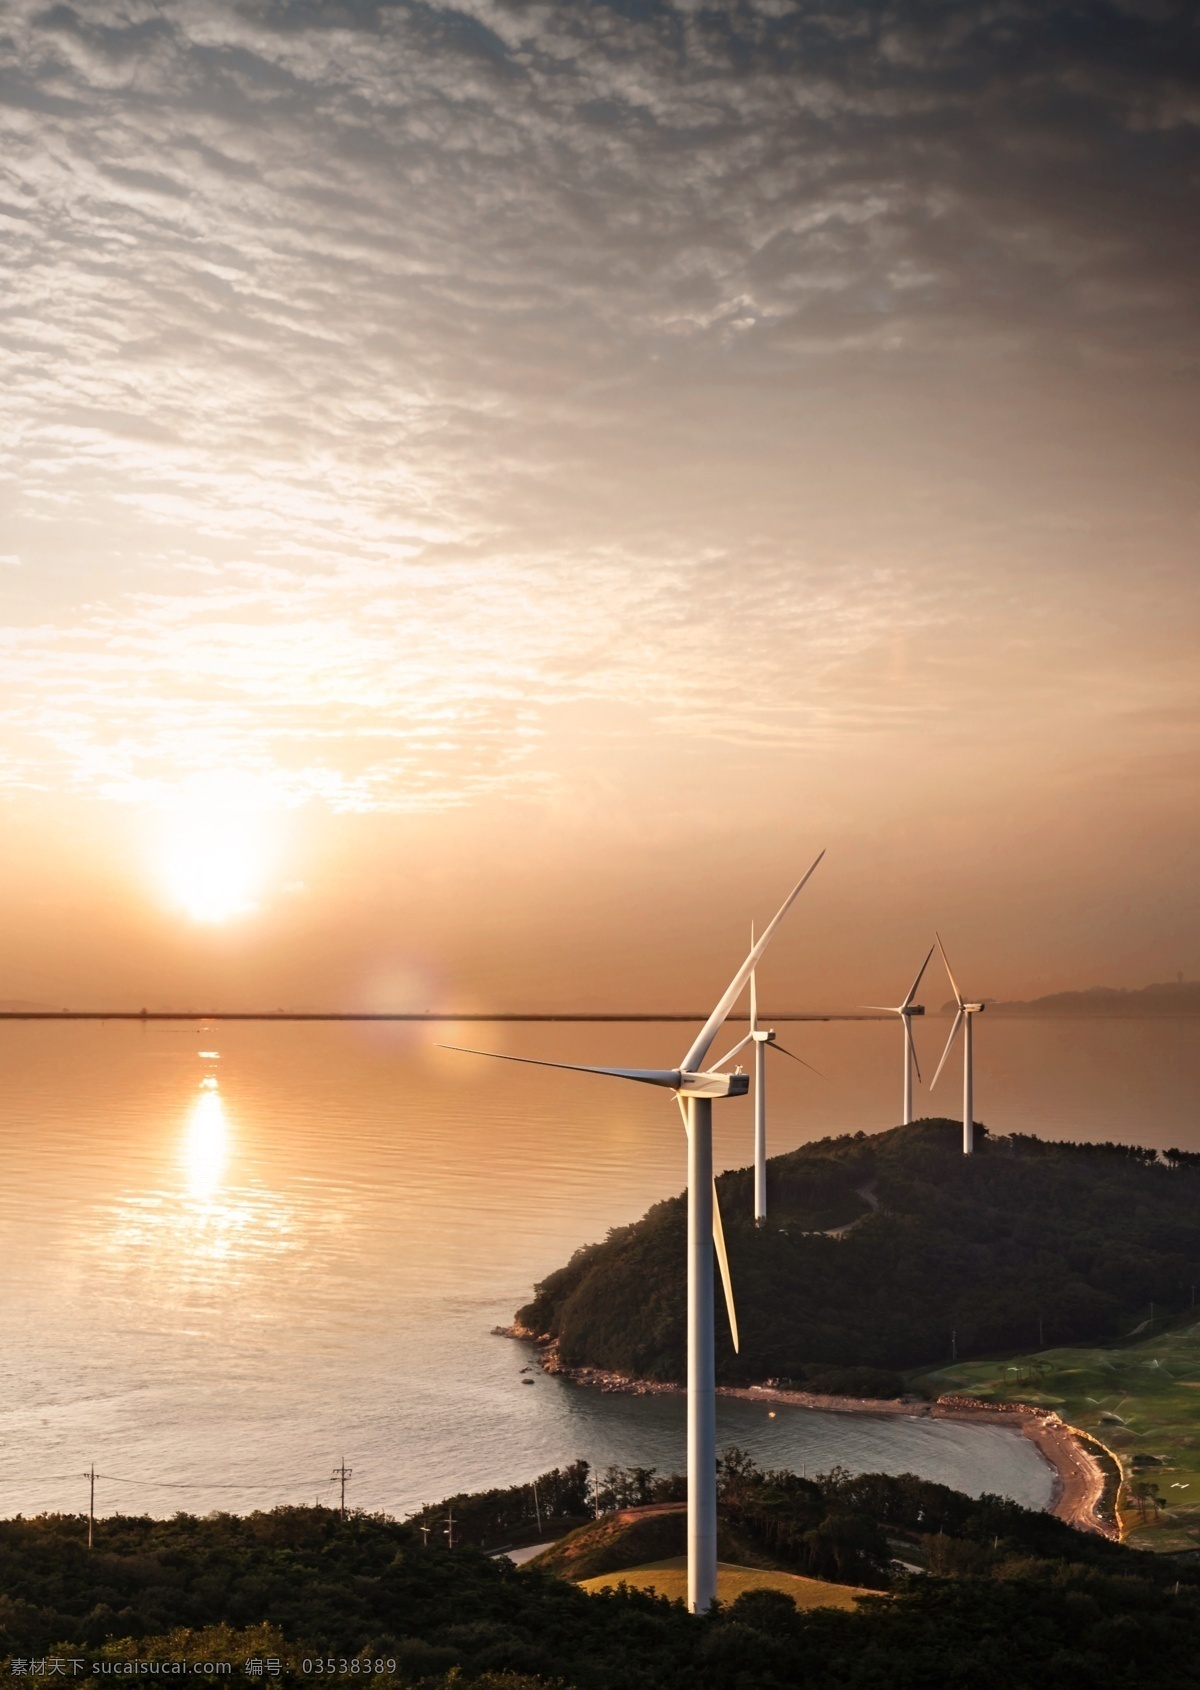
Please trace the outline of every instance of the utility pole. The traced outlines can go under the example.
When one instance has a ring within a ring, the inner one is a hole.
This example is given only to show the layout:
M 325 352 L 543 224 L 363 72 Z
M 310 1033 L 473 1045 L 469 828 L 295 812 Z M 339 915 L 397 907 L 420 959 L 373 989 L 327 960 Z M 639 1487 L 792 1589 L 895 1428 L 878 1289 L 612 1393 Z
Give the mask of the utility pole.
M 957 1361 L 956 1329 L 951 1334 L 952 1357 L 952 1361 Z
M 89 1496 L 88 1525 L 87 1546 L 90 1551 L 93 1547 L 94 1523 L 95 1480 L 96 1475 L 93 1461 L 87 1476 L 90 1485 Z
M 448 1548 L 452 1550 L 454 1546 L 454 1539 L 453 1534 L 455 1522 L 453 1516 L 452 1509 L 450 1509 L 446 1517 L 447 1523 L 445 1529 L 445 1533 L 448 1539 Z
M 340 1516 L 343 1521 L 346 1517 L 346 1484 L 353 1474 L 353 1470 L 346 1467 L 344 1455 L 338 1468 L 331 1474 L 331 1481 L 340 1481 Z
M 536 1480 L 532 1485 L 533 1494 L 535 1505 L 535 1513 L 538 1533 L 540 1537 L 541 1527 L 540 1505 L 539 1501 Z
M 426 1550 L 428 1546 L 429 1535 L 431 1528 L 428 1524 L 421 1523 L 419 1527 L 423 1537 L 423 1546 Z

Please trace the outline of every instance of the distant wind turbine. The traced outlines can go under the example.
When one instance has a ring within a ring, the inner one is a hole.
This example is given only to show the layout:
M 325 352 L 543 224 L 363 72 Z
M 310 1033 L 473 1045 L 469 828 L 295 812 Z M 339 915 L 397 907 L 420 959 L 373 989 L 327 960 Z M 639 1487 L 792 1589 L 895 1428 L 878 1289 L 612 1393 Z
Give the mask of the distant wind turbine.
M 903 1125 L 911 1124 L 913 1119 L 913 1072 L 915 1068 L 918 1081 L 921 1077 L 911 1027 L 911 1017 L 925 1015 L 924 1006 L 913 1001 L 926 968 L 936 946 L 930 948 L 907 995 L 899 1006 L 864 1005 L 860 1008 L 896 1014 L 901 1020 L 903 1031 L 903 1093 L 902 1097 Z
M 821 1077 L 820 1071 L 779 1044 L 774 1029 L 763 1029 L 758 1026 L 756 972 L 752 969 L 750 975 L 750 1029 L 747 1035 L 728 1052 L 721 1065 L 729 1061 L 748 1043 L 754 1043 L 754 1216 L 756 1225 L 764 1225 L 767 1213 L 766 1182 L 766 1075 L 765 1052 L 768 1047 L 796 1061 Z M 751 948 L 754 949 L 754 930 L 751 926 Z
M 713 1252 L 718 1252 L 735 1347 L 738 1341 L 731 1286 L 713 1174 L 712 1137 L 712 1099 L 746 1094 L 750 1080 L 744 1072 L 720 1073 L 733 1051 L 709 1070 L 700 1066 L 782 920 L 824 855 L 823 850 L 763 931 L 676 1070 L 595 1067 L 506 1056 L 502 1059 L 635 1081 L 674 1091 L 684 1116 L 688 1142 L 687 1283 L 687 1515 L 688 1608 L 695 1613 L 708 1610 L 716 1596 L 716 1453 Z M 471 1050 L 471 1054 L 497 1056 L 502 1054 Z
M 939 935 L 935 934 L 936 944 L 941 953 L 957 1004 L 957 1014 L 936 1072 L 930 1086 L 931 1091 L 935 1086 L 960 1028 L 965 1028 L 963 1101 L 963 1150 L 965 1155 L 974 1154 L 973 1091 L 973 1035 L 972 1018 L 985 1010 L 984 1002 L 966 1002 L 959 991 Z

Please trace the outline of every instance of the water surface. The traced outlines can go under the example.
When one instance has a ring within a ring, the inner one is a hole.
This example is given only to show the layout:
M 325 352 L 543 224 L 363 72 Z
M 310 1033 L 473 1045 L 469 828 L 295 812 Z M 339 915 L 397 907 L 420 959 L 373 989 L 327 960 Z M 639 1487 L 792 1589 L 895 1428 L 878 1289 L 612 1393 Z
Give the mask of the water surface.
M 96 1462 L 100 1511 L 242 1508 L 333 1497 L 332 1470 L 345 1455 L 353 1503 L 399 1513 L 457 1489 L 512 1482 L 574 1457 L 676 1468 L 683 1464 L 683 1399 L 606 1396 L 522 1371 L 530 1352 L 490 1333 L 569 1252 L 683 1186 L 683 1136 L 673 1101 L 642 1087 L 446 1054 L 433 1041 L 482 1042 L 479 1030 L 335 1026 L 10 1024 L 0 1027 L 4 1098 L 0 1119 L 0 1514 L 84 1506 L 83 1471 Z M 1194 1022 L 996 1022 L 978 1034 L 978 1114 L 994 1128 L 1200 1148 L 1196 1123 L 1200 1046 Z M 992 1490 L 1042 1505 L 1050 1476 L 1031 1444 L 1003 1429 L 780 1409 L 733 1400 L 720 1404 L 719 1435 L 778 1465 L 920 1472 L 971 1491 Z M 830 1133 L 894 1125 L 899 1095 L 896 1028 L 846 1023 L 788 1028 L 785 1040 L 829 1076 L 824 1081 L 780 1060 L 771 1086 L 772 1151 Z M 676 1059 L 687 1032 L 676 1027 L 527 1027 L 486 1030 L 491 1047 L 563 1060 L 659 1063 Z M 719 1164 L 741 1166 L 749 1155 L 750 1105 L 736 1100 L 716 1110 Z M 919 1111 L 953 1112 L 956 1087 L 919 1097 Z M 946 1029 L 934 1021 L 917 1031 L 932 1053 Z

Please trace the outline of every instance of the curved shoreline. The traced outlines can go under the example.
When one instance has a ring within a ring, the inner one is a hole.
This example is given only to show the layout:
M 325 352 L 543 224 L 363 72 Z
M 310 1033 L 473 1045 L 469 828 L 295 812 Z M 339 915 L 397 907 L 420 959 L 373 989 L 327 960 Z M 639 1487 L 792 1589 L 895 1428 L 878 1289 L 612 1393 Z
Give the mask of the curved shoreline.
M 831 1396 L 759 1386 L 718 1388 L 718 1394 L 760 1401 L 774 1401 L 821 1411 L 953 1420 L 961 1423 L 1000 1426 L 1019 1432 L 1033 1444 L 1052 1471 L 1052 1502 L 1046 1511 L 1074 1527 L 1119 1541 L 1119 1526 L 1104 1511 L 1107 1483 L 1105 1470 L 1088 1445 L 1097 1442 L 1090 1434 L 1081 1434 L 1053 1411 L 1021 1403 L 991 1404 L 975 1398 L 956 1396 L 941 1397 L 934 1402 L 912 1398 L 878 1400 Z
M 1106 1472 L 1089 1445 L 1104 1448 L 1090 1433 L 1079 1433 L 1052 1410 L 1019 1403 L 993 1404 L 966 1396 L 946 1396 L 931 1402 L 926 1398 L 872 1399 L 826 1395 L 765 1385 L 717 1387 L 717 1395 L 753 1401 L 774 1402 L 817 1411 L 952 1420 L 963 1423 L 1002 1426 L 1019 1433 L 1031 1441 L 1052 1472 L 1052 1502 L 1046 1511 L 1073 1527 L 1120 1541 L 1118 1521 L 1104 1509 L 1108 1485 Z M 545 1371 L 585 1387 L 624 1394 L 683 1394 L 683 1385 L 635 1379 L 593 1368 L 565 1368 L 558 1364 L 554 1344 L 539 1345 L 539 1363 Z M 497 1327 L 496 1333 L 537 1342 L 533 1333 Z M 1119 1473 L 1120 1464 L 1110 1451 L 1104 1450 Z

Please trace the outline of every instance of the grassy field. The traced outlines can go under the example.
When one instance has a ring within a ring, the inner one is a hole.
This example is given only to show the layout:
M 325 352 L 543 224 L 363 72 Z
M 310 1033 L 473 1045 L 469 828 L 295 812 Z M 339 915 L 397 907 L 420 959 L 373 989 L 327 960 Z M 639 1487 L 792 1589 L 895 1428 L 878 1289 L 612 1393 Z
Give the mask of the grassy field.
M 745 1590 L 764 1588 L 779 1590 L 793 1597 L 799 1609 L 833 1607 L 853 1611 L 858 1597 L 879 1593 L 782 1572 L 718 1563 L 718 1598 L 728 1604 Z M 672 1599 L 685 1600 L 687 1592 L 687 1558 L 681 1556 L 599 1575 L 579 1582 L 582 1589 L 594 1591 L 624 1583 L 632 1587 L 650 1590 Z
M 1065 1422 L 1093 1435 L 1111 1451 L 1123 1470 L 1118 1512 L 1124 1537 L 1134 1546 L 1165 1552 L 1200 1549 L 1200 1323 L 1193 1322 L 1107 1346 L 1050 1349 L 981 1362 L 961 1363 L 915 1376 L 914 1384 L 941 1393 L 959 1391 L 992 1401 L 1017 1401 L 1054 1408 Z M 1152 1494 L 1137 1496 L 1140 1487 L 1155 1487 L 1158 1503 Z

